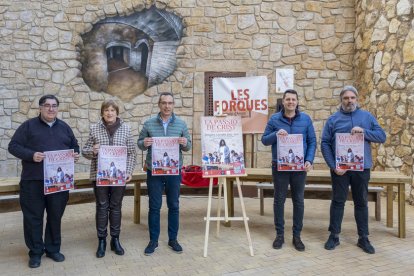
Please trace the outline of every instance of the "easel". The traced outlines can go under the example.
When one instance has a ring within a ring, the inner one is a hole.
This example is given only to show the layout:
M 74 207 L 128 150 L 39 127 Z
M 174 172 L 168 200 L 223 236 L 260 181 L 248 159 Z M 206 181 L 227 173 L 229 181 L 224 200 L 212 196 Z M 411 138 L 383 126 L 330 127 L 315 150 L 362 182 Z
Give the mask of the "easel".
M 220 226 L 220 222 L 223 221 L 227 222 L 230 221 L 244 221 L 244 224 L 248 241 L 251 256 L 254 256 L 252 243 L 249 230 L 248 221 L 249 219 L 246 214 L 245 208 L 239 176 L 236 176 L 236 180 L 242 211 L 242 217 L 229 217 L 228 212 L 227 189 L 227 178 L 230 176 L 220 176 L 219 179 L 218 199 L 217 216 L 213 217 L 210 216 L 211 212 L 212 197 L 213 183 L 213 177 L 210 177 L 209 186 L 208 204 L 207 211 L 207 215 L 204 219 L 206 220 L 206 227 L 204 248 L 204 252 L 203 256 L 207 258 L 208 243 L 209 233 L 210 221 L 217 221 L 217 231 L 216 235 L 219 236 Z M 221 193 L 222 187 L 224 192 L 224 217 L 221 217 Z

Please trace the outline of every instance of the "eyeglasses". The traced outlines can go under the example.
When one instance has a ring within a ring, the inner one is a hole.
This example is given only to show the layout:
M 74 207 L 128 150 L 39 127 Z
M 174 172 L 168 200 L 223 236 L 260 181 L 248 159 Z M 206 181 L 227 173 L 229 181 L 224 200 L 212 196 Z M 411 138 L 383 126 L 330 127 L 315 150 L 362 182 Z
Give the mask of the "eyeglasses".
M 48 104 L 47 104 L 40 105 L 46 109 L 53 109 L 54 110 L 58 108 L 58 105 L 54 104 L 52 105 Z

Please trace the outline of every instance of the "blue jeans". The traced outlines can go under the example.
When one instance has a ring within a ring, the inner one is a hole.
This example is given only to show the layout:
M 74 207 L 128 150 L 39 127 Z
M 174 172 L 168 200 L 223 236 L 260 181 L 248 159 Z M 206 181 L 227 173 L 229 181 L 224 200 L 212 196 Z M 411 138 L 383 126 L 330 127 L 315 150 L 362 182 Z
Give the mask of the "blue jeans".
M 151 241 L 158 241 L 160 230 L 160 211 L 162 204 L 162 196 L 165 189 L 165 191 L 168 209 L 168 234 L 169 240 L 176 240 L 177 238 L 179 226 L 179 201 L 180 191 L 181 175 L 164 176 L 152 176 L 151 170 L 147 170 L 147 184 L 149 200 L 149 207 L 148 222 L 150 238 Z
M 345 202 L 346 202 L 349 191 L 349 186 L 351 186 L 352 195 L 354 204 L 354 216 L 356 221 L 359 237 L 369 236 L 368 225 L 368 202 L 367 198 L 368 192 L 368 184 L 370 177 L 370 169 L 366 169 L 363 171 L 347 171 L 344 175 L 340 176 L 331 171 L 332 183 L 332 199 L 330 209 L 330 220 L 329 231 L 333 234 L 339 234 L 341 231 L 341 226 L 343 218 Z
M 293 236 L 299 237 L 303 227 L 304 207 L 304 191 L 306 175 L 306 172 L 302 171 L 298 172 L 298 171 L 291 172 L 287 171 L 277 171 L 277 167 L 273 164 L 272 168 L 272 172 L 274 187 L 274 222 L 277 234 L 283 236 L 284 234 L 284 205 L 286 200 L 289 183 L 290 184 L 291 194 L 293 205 Z

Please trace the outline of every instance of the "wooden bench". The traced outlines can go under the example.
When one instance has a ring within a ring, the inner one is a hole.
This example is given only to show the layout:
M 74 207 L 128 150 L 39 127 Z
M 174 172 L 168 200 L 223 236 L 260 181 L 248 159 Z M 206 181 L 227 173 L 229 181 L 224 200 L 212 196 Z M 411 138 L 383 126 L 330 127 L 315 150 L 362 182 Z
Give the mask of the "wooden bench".
M 393 211 L 394 187 L 396 188 L 398 205 L 398 237 L 402 238 L 406 238 L 406 231 L 405 194 L 405 185 L 410 184 L 412 180 L 410 176 L 405 175 L 399 172 L 389 171 L 371 171 L 371 178 L 370 176 L 369 186 L 381 186 L 386 188 L 387 196 L 387 200 L 386 223 L 387 227 L 393 227 Z M 241 181 L 250 182 L 272 182 L 272 173 L 270 168 L 246 168 L 247 176 L 239 178 Z M 331 185 L 331 176 L 329 170 L 312 170 L 307 175 L 306 183 L 311 184 L 318 184 Z M 229 195 L 230 199 L 233 195 Z
M 398 172 L 393 172 L 371 171 L 371 178 L 369 184 L 371 186 L 385 186 L 387 193 L 387 221 L 386 223 L 387 227 L 393 227 L 393 200 L 394 192 L 393 188 L 397 187 L 398 213 L 398 236 L 405 239 L 406 235 L 405 192 L 405 185 L 411 182 L 411 177 Z M 141 187 L 141 183 L 146 183 L 146 173 L 142 171 L 135 171 L 131 182 L 134 186 L 134 223 L 140 223 Z M 240 177 L 240 181 L 251 182 L 272 182 L 272 174 L 270 168 L 246 168 L 247 176 Z M 18 194 L 19 190 L 19 177 L 4 177 L 0 179 L 0 195 L 9 194 Z M 312 170 L 307 175 L 307 183 L 312 184 L 322 184 L 329 185 L 331 182 L 330 172 L 327 170 Z M 76 189 L 80 189 L 84 187 L 92 188 L 89 178 L 89 173 L 75 173 L 75 183 Z M 228 187 L 228 197 L 229 215 L 234 217 L 234 204 L 233 181 L 231 178 L 227 183 Z
M 330 200 L 331 198 L 332 189 L 331 185 L 305 184 L 305 198 L 320 199 L 325 199 Z M 384 187 L 375 186 L 368 186 L 368 201 L 372 201 L 375 202 L 375 217 L 377 221 L 381 221 L 381 192 L 384 191 Z M 264 216 L 264 200 L 265 194 L 264 190 L 270 190 L 274 191 L 274 187 L 273 183 L 265 182 L 255 184 L 258 190 L 260 205 L 260 215 Z M 351 191 L 348 196 L 348 200 L 352 199 Z M 290 190 L 290 186 L 289 184 L 288 190 Z
M 92 182 L 89 179 L 89 172 L 83 172 L 79 173 L 75 173 L 75 190 L 71 190 L 70 195 L 83 193 L 80 195 L 75 196 L 77 197 L 70 196 L 69 199 L 68 204 L 78 204 L 88 202 L 94 197 L 92 188 L 93 188 Z M 13 202 L 14 196 L 19 194 L 20 188 L 19 184 L 20 180 L 20 177 L 0 177 L 0 194 L 3 198 L 0 206 L 5 212 L 10 211 L 14 211 L 19 210 L 19 206 L 3 206 L 12 202 Z M 137 172 L 132 181 L 127 184 L 127 194 L 135 194 L 136 186 L 138 183 L 146 181 L 146 175 L 144 178 L 142 174 Z M 134 206 L 134 222 L 139 221 L 140 204 Z M 139 200 L 134 202 L 139 204 Z

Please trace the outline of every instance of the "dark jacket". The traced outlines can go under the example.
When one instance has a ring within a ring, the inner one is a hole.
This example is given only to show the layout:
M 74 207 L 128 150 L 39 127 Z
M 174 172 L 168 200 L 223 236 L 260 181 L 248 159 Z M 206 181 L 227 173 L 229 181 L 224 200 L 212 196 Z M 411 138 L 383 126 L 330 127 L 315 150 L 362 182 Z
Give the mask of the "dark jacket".
M 335 157 L 336 133 L 350 133 L 353 127 L 361 127 L 364 131 L 364 168 L 369 170 L 372 166 L 371 142 L 380 143 L 384 143 L 386 139 L 386 134 L 372 114 L 367 111 L 360 109 L 359 108 L 352 112 L 346 112 L 341 109 L 329 117 L 324 127 L 321 142 L 321 148 L 322 154 L 328 166 L 332 169 L 336 168 Z
M 312 164 L 314 159 L 316 148 L 316 137 L 314 129 L 311 118 L 305 113 L 297 111 L 295 117 L 290 120 L 283 116 L 284 112 L 283 110 L 279 112 L 272 115 L 268 122 L 261 140 L 263 144 L 267 146 L 270 145 L 272 146 L 272 161 L 277 162 L 277 138 L 276 134 L 280 129 L 284 129 L 289 134 L 303 134 L 304 158 L 304 162 L 308 161 Z
M 51 127 L 43 121 L 42 121 L 40 116 L 26 121 L 17 129 L 8 146 L 8 151 L 16 157 L 22 160 L 22 169 L 21 180 L 43 180 L 44 176 L 43 169 L 43 162 L 33 162 L 33 156 L 35 152 L 55 151 L 56 150 L 74 149 L 75 152 L 79 153 L 79 146 L 71 128 L 63 121 L 57 118 L 55 122 Z

